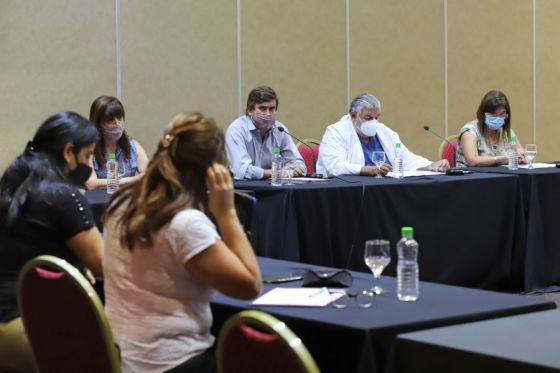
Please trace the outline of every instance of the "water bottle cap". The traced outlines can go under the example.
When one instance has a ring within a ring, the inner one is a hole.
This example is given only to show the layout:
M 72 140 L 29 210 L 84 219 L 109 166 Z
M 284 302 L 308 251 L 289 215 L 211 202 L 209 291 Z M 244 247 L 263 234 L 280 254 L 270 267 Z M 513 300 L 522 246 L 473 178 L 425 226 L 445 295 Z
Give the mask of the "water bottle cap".
M 401 148 L 401 143 L 397 142 L 395 145 L 396 148 L 399 149 Z
M 401 229 L 401 233 L 403 237 L 412 237 L 413 235 L 413 228 L 411 227 L 402 227 Z
M 280 148 L 278 147 L 274 147 L 273 150 L 274 154 L 280 154 Z
M 517 141 L 517 137 L 514 135 L 513 135 L 510 137 L 511 141 L 512 142 Z
M 109 153 L 109 160 L 116 160 L 116 154 L 114 153 Z

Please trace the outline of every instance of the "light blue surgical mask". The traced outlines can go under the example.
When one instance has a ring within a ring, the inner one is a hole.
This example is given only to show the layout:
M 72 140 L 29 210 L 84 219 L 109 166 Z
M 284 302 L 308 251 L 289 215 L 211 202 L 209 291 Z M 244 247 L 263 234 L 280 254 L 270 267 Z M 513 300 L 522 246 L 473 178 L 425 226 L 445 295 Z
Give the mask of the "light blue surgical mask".
M 505 121 L 506 118 L 502 117 L 494 117 L 486 116 L 485 119 L 485 124 L 492 130 L 498 130 L 504 125 Z

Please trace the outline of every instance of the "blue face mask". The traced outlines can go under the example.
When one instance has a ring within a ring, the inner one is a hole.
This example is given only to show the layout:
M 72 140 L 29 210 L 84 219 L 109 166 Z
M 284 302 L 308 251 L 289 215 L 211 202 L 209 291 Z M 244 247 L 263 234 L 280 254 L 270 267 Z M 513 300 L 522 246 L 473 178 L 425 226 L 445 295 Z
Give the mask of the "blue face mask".
M 505 121 L 506 118 L 502 117 L 490 117 L 486 116 L 485 119 L 485 124 L 492 130 L 498 130 L 504 125 Z

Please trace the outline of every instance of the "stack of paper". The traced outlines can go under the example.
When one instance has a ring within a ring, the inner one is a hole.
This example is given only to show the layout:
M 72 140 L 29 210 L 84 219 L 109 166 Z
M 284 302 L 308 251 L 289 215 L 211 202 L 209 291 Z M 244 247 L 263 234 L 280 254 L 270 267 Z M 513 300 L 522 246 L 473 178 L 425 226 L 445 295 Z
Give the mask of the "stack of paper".
M 323 307 L 329 304 L 334 299 L 331 297 L 342 296 L 339 294 L 334 294 L 331 296 L 327 288 L 287 288 L 277 287 L 264 294 L 252 302 L 253 305 L 280 306 L 295 306 L 318 307 Z

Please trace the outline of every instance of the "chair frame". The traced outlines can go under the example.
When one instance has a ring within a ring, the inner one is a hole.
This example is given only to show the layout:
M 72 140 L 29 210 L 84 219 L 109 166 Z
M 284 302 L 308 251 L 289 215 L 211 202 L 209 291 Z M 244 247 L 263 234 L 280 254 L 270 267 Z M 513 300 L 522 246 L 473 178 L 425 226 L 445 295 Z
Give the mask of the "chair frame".
M 319 373 L 320 371 L 315 361 L 301 340 L 291 330 L 286 324 L 268 313 L 256 310 L 245 310 L 234 315 L 229 318 L 222 327 L 219 334 L 217 346 L 218 370 L 219 373 L 223 372 L 222 360 L 223 346 L 225 339 L 229 334 L 232 329 L 240 325 L 245 324 L 249 326 L 255 326 L 269 333 L 279 336 L 281 341 L 287 346 L 301 363 L 303 368 L 310 373 Z
M 100 327 L 104 342 L 107 355 L 112 368 L 112 372 L 121 373 L 121 364 L 119 354 L 113 338 L 110 326 L 105 314 L 103 305 L 96 292 L 89 282 L 80 272 L 77 268 L 67 262 L 63 259 L 49 255 L 42 255 L 28 261 L 19 272 L 18 281 L 18 305 L 21 312 L 23 323 L 27 334 L 26 311 L 22 304 L 22 284 L 25 277 L 29 271 L 33 271 L 38 267 L 45 267 L 51 270 L 62 273 L 72 280 L 84 294 L 94 309 L 97 320 Z M 36 366 L 40 369 L 40 365 L 36 361 Z M 33 350 L 33 344 L 30 339 L 30 344 Z

